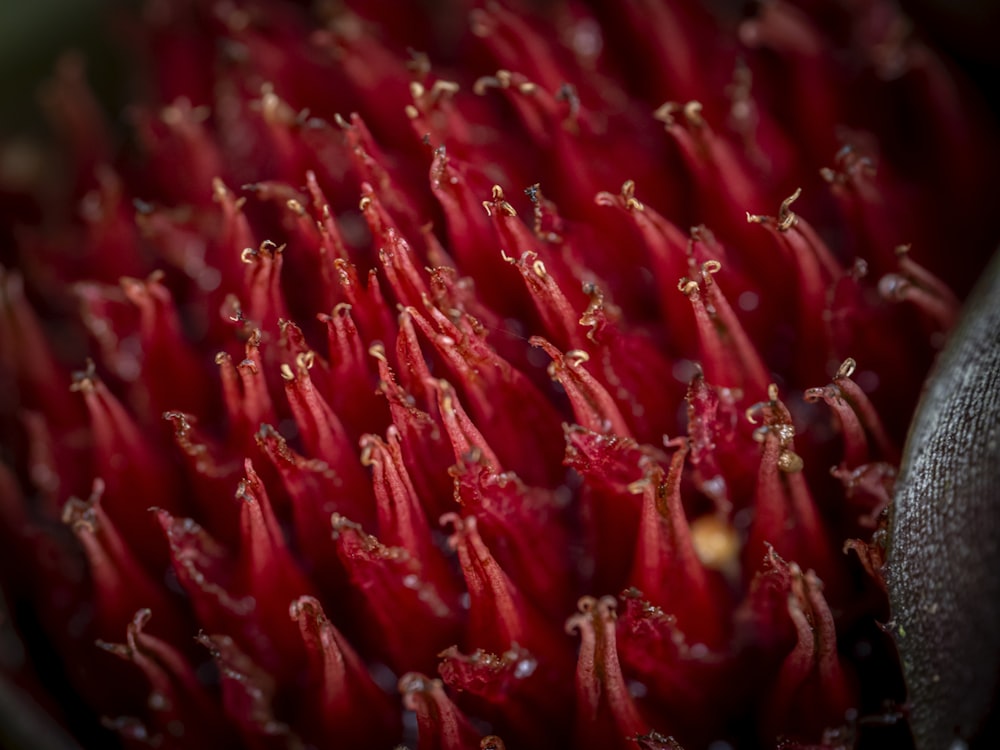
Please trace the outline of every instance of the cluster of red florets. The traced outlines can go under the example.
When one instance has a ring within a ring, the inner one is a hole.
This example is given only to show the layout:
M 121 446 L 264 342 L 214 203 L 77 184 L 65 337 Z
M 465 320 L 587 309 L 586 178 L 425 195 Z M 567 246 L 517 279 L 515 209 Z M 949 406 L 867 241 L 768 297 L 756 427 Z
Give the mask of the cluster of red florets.
M 148 99 L 128 112 L 134 143 L 118 157 L 72 62 L 61 67 L 47 97 L 68 137 L 79 215 L 67 219 L 39 198 L 45 229 L 19 228 L 18 270 L 3 274 L 2 373 L 17 395 L 4 409 L 3 540 L 19 574 L 4 572 L 4 593 L 32 654 L 54 652 L 74 691 L 128 747 L 387 747 L 404 740 L 425 748 L 677 747 L 850 746 L 866 718 L 902 698 L 889 643 L 874 624 L 885 615 L 878 528 L 921 379 L 958 306 L 945 283 L 965 289 L 988 248 L 978 189 L 988 177 L 972 146 L 987 143 L 956 82 L 888 2 L 765 4 L 752 19 L 715 18 L 698 4 L 557 2 L 537 11 L 443 6 L 435 16 L 393 1 L 305 11 L 287 2 L 148 2 L 143 21 L 151 74 Z M 23 668 L 16 681 L 41 696 L 53 678 Z

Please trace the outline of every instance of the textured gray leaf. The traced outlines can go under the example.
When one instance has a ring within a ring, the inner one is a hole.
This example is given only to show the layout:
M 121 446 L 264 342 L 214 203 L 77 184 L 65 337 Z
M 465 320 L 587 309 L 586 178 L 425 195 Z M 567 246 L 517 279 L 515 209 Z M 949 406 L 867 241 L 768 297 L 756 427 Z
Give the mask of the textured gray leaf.
M 984 748 L 990 740 L 979 736 L 984 720 L 995 711 L 1000 662 L 1000 254 L 983 277 L 932 376 L 911 429 L 896 490 L 886 573 L 892 611 L 892 631 L 899 649 L 907 685 L 911 725 L 919 750 L 946 750 L 976 741 Z

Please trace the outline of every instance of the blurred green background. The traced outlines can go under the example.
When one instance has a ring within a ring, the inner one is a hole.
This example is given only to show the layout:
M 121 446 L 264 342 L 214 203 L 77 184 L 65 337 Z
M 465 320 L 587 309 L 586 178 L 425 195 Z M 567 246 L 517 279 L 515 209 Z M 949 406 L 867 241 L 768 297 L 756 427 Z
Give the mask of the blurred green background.
M 39 84 L 50 76 L 57 57 L 68 49 L 79 50 L 86 60 L 88 76 L 100 99 L 114 111 L 126 102 L 126 71 L 118 35 L 125 32 L 125 12 L 139 3 L 128 0 L 0 0 L 0 135 L 35 130 L 43 125 L 36 99 Z

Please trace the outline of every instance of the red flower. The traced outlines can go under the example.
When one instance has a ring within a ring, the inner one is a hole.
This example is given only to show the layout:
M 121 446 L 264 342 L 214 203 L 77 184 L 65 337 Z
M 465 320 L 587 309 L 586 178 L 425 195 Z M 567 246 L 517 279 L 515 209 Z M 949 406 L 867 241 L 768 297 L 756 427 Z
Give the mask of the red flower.
M 46 97 L 67 145 L 65 168 L 4 201 L 16 246 L 5 251 L 0 349 L 5 390 L 1 476 L 4 599 L 26 656 L 7 676 L 95 748 L 111 742 L 82 706 L 129 747 L 391 747 L 400 740 L 424 748 L 841 747 L 899 744 L 902 700 L 881 573 L 884 523 L 906 427 L 933 356 L 997 236 L 987 186 L 995 173 L 996 135 L 973 95 L 889 2 L 764 4 L 748 19 L 714 16 L 698 4 L 558 2 L 538 7 L 347 3 L 150 1 L 142 14 L 143 94 L 127 114 L 130 135 L 118 145 L 71 60 L 61 65 Z M 79 209 L 67 214 L 56 177 Z

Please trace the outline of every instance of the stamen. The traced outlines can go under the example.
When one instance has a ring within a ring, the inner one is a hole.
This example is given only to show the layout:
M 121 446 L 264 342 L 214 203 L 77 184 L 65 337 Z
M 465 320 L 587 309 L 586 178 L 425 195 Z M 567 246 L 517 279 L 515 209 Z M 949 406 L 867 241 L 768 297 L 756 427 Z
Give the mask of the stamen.
M 589 746 L 600 746 L 591 743 L 605 737 L 626 737 L 638 735 L 648 731 L 649 727 L 639 714 L 623 677 L 617 651 L 615 600 L 611 597 L 594 598 L 587 596 L 578 600 L 579 613 L 570 617 L 566 623 L 566 632 L 580 634 L 581 642 L 576 675 L 577 703 L 577 735 L 582 742 L 584 737 L 590 738 L 585 744 Z
M 373 682 L 364 663 L 337 628 L 328 620 L 319 601 L 312 596 L 300 596 L 289 605 L 289 617 L 297 624 L 302 644 L 307 652 L 308 688 L 303 694 L 305 713 L 330 736 L 336 736 L 344 741 L 360 744 L 378 742 L 391 743 L 400 731 L 398 711 L 389 696 Z
M 441 750 L 466 750 L 479 744 L 480 734 L 446 694 L 441 680 L 429 678 L 422 674 L 410 672 L 401 677 L 398 684 L 398 689 L 402 696 L 403 705 L 406 710 L 415 712 L 420 747 L 437 748 Z

